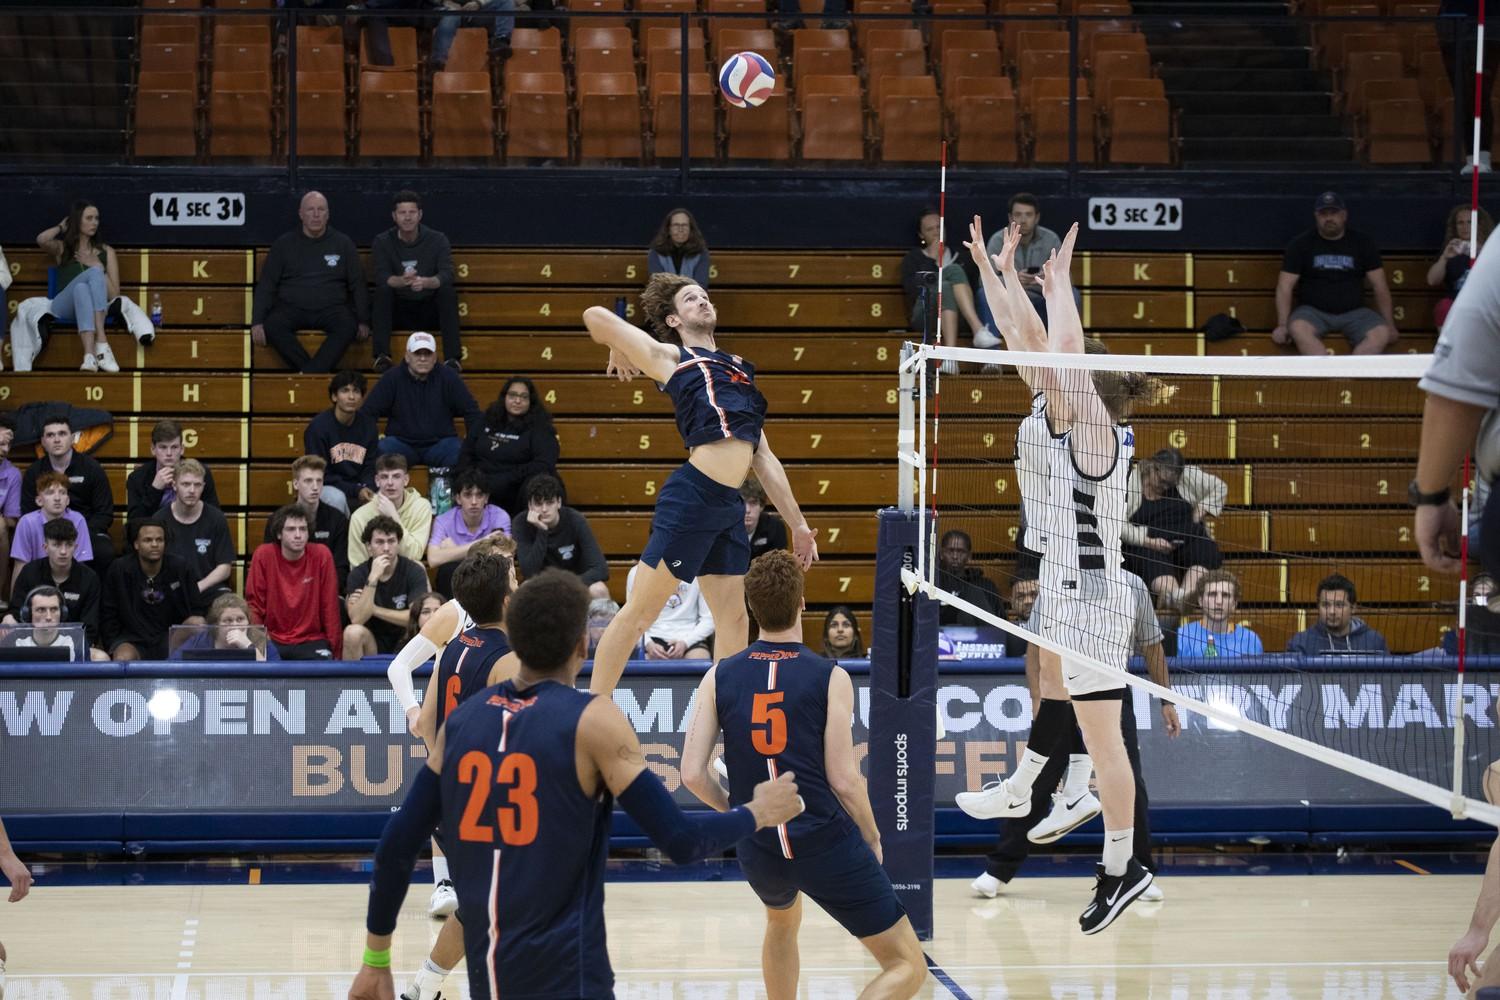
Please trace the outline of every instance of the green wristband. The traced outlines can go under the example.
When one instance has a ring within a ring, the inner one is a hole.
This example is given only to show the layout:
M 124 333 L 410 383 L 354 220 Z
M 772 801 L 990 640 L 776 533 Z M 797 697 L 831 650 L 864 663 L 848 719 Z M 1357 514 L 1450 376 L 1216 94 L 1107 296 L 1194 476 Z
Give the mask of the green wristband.
M 391 951 L 389 947 L 377 951 L 367 947 L 364 951 L 363 964 L 375 968 L 388 969 L 391 965 Z

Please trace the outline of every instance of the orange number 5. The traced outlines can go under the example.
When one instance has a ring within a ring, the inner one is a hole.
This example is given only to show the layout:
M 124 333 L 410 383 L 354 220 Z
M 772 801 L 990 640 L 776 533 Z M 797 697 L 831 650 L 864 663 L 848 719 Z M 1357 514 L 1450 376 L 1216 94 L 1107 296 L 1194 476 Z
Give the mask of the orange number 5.
M 509 785 L 508 807 L 497 806 L 496 817 L 501 839 L 508 846 L 522 846 L 532 843 L 538 832 L 539 810 L 536 798 L 537 774 L 534 759 L 523 752 L 505 756 L 493 772 L 495 785 Z M 458 781 L 471 787 L 460 824 L 459 839 L 470 842 L 494 843 L 496 829 L 482 822 L 491 786 L 492 765 L 489 756 L 481 751 L 473 750 L 466 753 L 458 763 Z
M 787 729 L 784 711 L 774 706 L 784 701 L 784 691 L 755 693 L 752 708 L 752 726 L 764 725 L 766 729 L 752 729 L 752 745 L 758 753 L 770 756 L 784 752 L 787 744 Z

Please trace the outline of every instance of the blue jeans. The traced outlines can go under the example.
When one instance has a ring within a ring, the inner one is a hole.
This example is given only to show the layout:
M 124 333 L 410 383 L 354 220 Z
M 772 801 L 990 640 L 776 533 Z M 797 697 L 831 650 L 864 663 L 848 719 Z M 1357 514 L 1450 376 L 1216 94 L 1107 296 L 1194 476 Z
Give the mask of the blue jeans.
M 48 312 L 57 319 L 66 323 L 74 323 L 80 331 L 94 332 L 95 313 L 106 311 L 108 304 L 107 286 L 104 272 L 98 268 L 88 268 L 67 284 L 49 304 Z
M 509 40 L 515 27 L 515 0 L 485 0 L 480 9 L 484 11 L 502 11 L 512 15 L 492 18 L 473 17 L 471 13 L 454 13 L 443 17 L 439 20 L 433 35 L 431 57 L 434 64 L 444 66 L 458 29 L 462 26 L 490 26 L 492 44 L 496 41 Z
M 382 454 L 399 454 L 405 457 L 409 466 L 420 465 L 451 468 L 457 464 L 462 444 L 461 440 L 456 436 L 443 438 L 423 448 L 419 449 L 399 439 L 384 435 L 378 443 L 378 451 Z

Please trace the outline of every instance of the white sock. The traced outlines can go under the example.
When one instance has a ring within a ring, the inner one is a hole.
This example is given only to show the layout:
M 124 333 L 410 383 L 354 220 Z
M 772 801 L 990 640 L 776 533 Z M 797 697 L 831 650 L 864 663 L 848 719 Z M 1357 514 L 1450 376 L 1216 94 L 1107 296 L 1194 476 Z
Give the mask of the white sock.
M 1102 860 L 1107 875 L 1118 877 L 1124 874 L 1133 851 L 1133 827 L 1120 830 L 1106 830 L 1105 835 Z
M 1086 754 L 1071 754 L 1064 784 L 1064 796 L 1071 802 L 1089 791 L 1089 781 L 1093 770 L 1091 757 Z
M 1034 783 L 1048 760 L 1046 756 L 1038 755 L 1029 746 L 1025 751 L 1013 774 L 1008 777 L 1006 783 L 1014 797 L 1030 797 Z
M 449 880 L 449 869 L 446 857 L 435 854 L 432 860 L 434 884 Z
M 429 956 L 413 978 L 412 988 L 409 992 L 415 995 L 416 1000 L 429 1000 L 437 994 L 451 969 L 444 969 L 434 963 Z

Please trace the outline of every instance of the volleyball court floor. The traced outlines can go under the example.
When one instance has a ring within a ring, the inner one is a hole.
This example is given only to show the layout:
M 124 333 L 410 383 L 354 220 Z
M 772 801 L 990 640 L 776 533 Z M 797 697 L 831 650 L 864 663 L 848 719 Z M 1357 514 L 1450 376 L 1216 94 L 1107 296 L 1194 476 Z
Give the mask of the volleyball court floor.
M 1370 874 L 1312 874 L 1304 861 L 1287 863 L 1288 874 L 1271 874 L 1258 860 L 1211 856 L 1164 870 L 1165 903 L 1132 906 L 1113 927 L 1092 938 L 1078 932 L 1076 920 L 1092 889 L 1083 859 L 1040 863 L 992 901 L 972 897 L 967 877 L 939 877 L 935 892 L 935 938 L 924 946 L 933 969 L 920 996 L 940 1000 L 1001 1000 L 1040 997 L 1076 1000 L 1318 998 L 1322 1000 L 1421 1000 L 1461 996 L 1445 974 L 1446 951 L 1467 926 L 1483 857 L 1391 859 L 1353 869 Z M 31 897 L 16 906 L 0 906 L 0 937 L 10 954 L 5 1000 L 343 1000 L 361 955 L 367 874 L 351 869 L 335 884 L 280 881 L 276 871 L 245 865 L 218 870 L 197 884 L 164 885 L 135 874 L 101 886 L 85 872 L 43 869 Z M 616 862 L 607 891 L 608 938 L 621 1000 L 751 1000 L 764 995 L 759 969 L 762 910 L 732 864 L 669 882 L 670 868 L 643 876 Z M 815 906 L 803 908 L 801 999 L 854 998 L 875 969 L 861 948 Z M 424 915 L 430 881 L 412 885 L 392 952 L 398 993 L 425 956 L 440 925 Z M 976 866 L 968 860 L 944 859 L 939 874 L 956 876 Z M 461 970 L 448 980 L 448 997 L 469 995 Z

